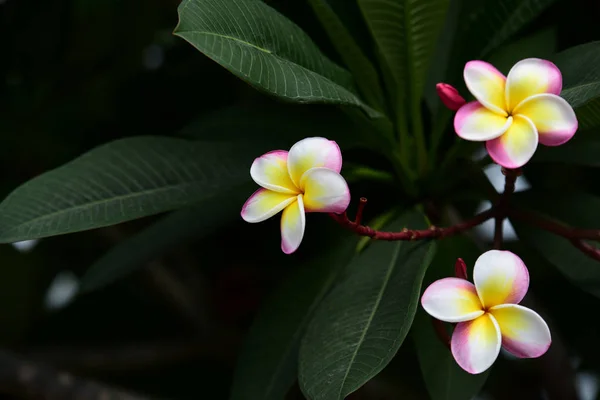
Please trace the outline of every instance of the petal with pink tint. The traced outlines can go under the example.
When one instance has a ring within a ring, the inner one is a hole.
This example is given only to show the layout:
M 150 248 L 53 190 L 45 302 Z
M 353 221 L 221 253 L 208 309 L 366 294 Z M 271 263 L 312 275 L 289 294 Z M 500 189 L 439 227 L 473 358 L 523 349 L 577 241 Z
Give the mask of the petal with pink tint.
M 295 252 L 300 245 L 305 231 L 305 215 L 302 195 L 298 195 L 296 201 L 285 208 L 282 214 L 281 223 L 281 237 L 282 235 L 281 245 L 282 251 L 287 254 Z
M 559 95 L 562 89 L 562 77 L 559 69 L 552 62 L 537 58 L 529 58 L 517 62 L 511 69 L 508 74 L 506 84 L 506 94 L 507 110 L 511 111 L 516 107 L 524 100 L 531 96 L 539 94 L 547 93 Z
M 475 60 L 466 63 L 463 73 L 466 85 L 469 90 L 477 100 L 490 110 L 502 116 L 507 116 L 505 100 L 505 92 L 506 78 L 503 74 L 490 64 L 486 62 Z
M 499 326 L 493 316 L 487 313 L 471 321 L 462 322 L 457 325 L 453 333 L 451 341 L 451 351 L 454 358 L 461 368 L 472 374 L 478 374 L 483 372 L 489 368 L 496 360 L 500 351 L 501 345 L 501 335 Z
M 312 168 L 305 173 L 300 182 L 300 186 L 304 192 L 304 205 L 307 212 L 326 212 L 343 213 L 347 208 L 350 201 L 350 192 L 347 184 L 344 178 L 338 173 L 333 170 L 325 168 Z
M 537 129 L 540 143 L 549 146 L 555 146 L 563 144 L 573 137 L 578 128 L 578 122 L 574 110 L 566 100 L 558 96 L 551 94 L 542 94 L 529 97 L 514 110 L 515 114 L 522 115 L 531 120 Z
M 528 308 L 514 304 L 503 304 L 491 308 L 490 312 L 496 319 L 500 328 L 502 336 L 502 346 L 513 355 L 522 358 L 535 358 L 541 356 L 547 351 L 551 344 L 551 334 L 548 326 L 539 314 Z
M 473 141 L 486 141 L 497 138 L 503 134 L 512 125 L 512 117 L 505 117 L 493 112 L 486 108 L 478 102 L 474 101 L 466 104 L 459 109 L 456 114 L 454 120 L 454 127 L 458 136 L 466 140 Z
M 241 213 L 242 218 L 247 222 L 254 223 L 261 222 L 273 216 L 292 203 L 296 201 L 296 195 L 285 194 L 272 191 L 265 189 L 259 189 L 247 200 L 243 206 Z
M 477 292 L 482 303 L 485 308 L 489 308 L 497 305 L 511 303 L 515 304 L 520 302 L 527 292 L 529 284 L 529 273 L 523 261 L 516 255 L 509 251 L 491 250 L 482 254 L 476 261 L 473 272 L 473 278 Z
M 320 137 L 311 137 L 302 140 L 293 145 L 288 154 L 288 170 L 292 181 L 298 186 L 303 174 L 312 168 L 322 167 L 327 168 L 339 173 L 342 165 L 342 157 L 340 149 L 336 142 Z
M 287 166 L 288 152 L 281 150 L 276 150 L 265 154 L 255 159 L 251 167 L 250 173 L 252 178 L 256 183 L 264 188 L 281 193 L 298 194 L 299 191 L 292 181 L 289 175 Z
M 521 115 L 514 116 L 513 122 L 509 129 L 501 136 L 495 139 L 486 142 L 486 148 L 491 158 L 498 164 L 506 168 L 519 168 L 528 162 L 534 154 L 538 145 L 538 133 L 533 123 L 527 118 Z
M 421 299 L 421 303 L 426 312 L 435 318 L 442 321 L 454 323 L 472 320 L 484 314 L 483 310 L 474 285 L 466 280 L 451 277 L 438 280 L 432 283 L 425 291 Z

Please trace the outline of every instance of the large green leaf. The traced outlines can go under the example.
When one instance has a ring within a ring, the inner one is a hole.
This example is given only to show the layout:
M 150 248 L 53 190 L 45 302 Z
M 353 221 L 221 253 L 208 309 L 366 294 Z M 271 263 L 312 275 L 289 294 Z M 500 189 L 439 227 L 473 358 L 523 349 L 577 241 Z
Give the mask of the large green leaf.
M 111 225 L 191 205 L 250 180 L 249 168 L 256 155 L 269 149 L 264 146 L 254 143 L 243 142 L 234 144 L 199 142 L 163 137 L 132 137 L 105 144 L 54 170 L 44 173 L 14 190 L 0 205 L 0 242 L 4 243 L 69 233 Z
M 431 317 L 421 310 L 417 314 L 411 331 L 411 335 L 415 343 L 420 366 L 429 395 L 432 400 L 470 400 L 479 393 L 487 378 L 489 370 L 482 374 L 472 375 L 460 368 L 452 356 L 450 349 L 443 344 L 435 333 Z
M 305 264 L 277 289 L 265 305 L 253 325 L 247 337 L 237 365 L 230 400 L 282 400 L 297 377 L 298 361 L 298 350 L 303 333 L 315 309 L 332 286 L 340 270 L 348 263 L 355 252 L 356 239 L 342 232 L 335 244 L 328 244 L 328 250 L 323 251 Z
M 411 99 L 418 102 L 422 94 L 427 72 L 433 53 L 438 35 L 442 27 L 449 0 L 430 0 L 425 2 L 420 0 L 357 0 L 369 26 L 374 39 L 387 65 L 401 92 L 398 96 L 403 97 L 410 93 Z
M 329 3 L 329 0 L 308 0 L 318 18 L 326 31 L 337 51 L 355 78 L 358 86 L 367 101 L 377 109 L 382 110 L 384 103 L 384 97 L 377 72 L 369 60 L 363 53 L 361 49 L 335 12 Z
M 415 314 L 424 274 L 433 256 L 435 248 L 435 242 L 374 242 L 351 263 L 345 277 L 322 302 L 310 323 L 300 347 L 299 378 L 302 391 L 310 400 L 331 399 L 340 400 L 356 390 L 382 370 L 388 364 L 402 344 L 410 328 Z M 391 230 L 399 230 L 406 226 L 417 228 L 426 226 L 423 215 L 412 211 L 386 227 Z
M 600 127 L 600 68 L 598 68 L 600 61 L 600 41 L 597 41 L 573 47 L 558 54 L 553 60 L 560 69 L 563 76 L 563 88 L 561 95 L 575 108 L 579 123 L 580 129 Z
M 175 211 L 165 216 L 147 228 L 119 243 L 91 265 L 81 279 L 81 291 L 87 292 L 101 288 L 133 272 L 159 257 L 171 249 L 192 240 L 196 240 L 212 233 L 219 228 L 239 217 L 239 212 L 243 203 L 255 188 L 255 183 L 240 185 L 229 191 L 225 191 L 194 206 Z
M 548 262 L 552 264 L 570 280 L 584 290 L 600 298 L 600 262 L 594 260 L 575 248 L 567 239 L 513 219 L 512 221 L 518 236 L 528 244 L 536 249 Z M 520 206 L 530 210 L 530 212 L 540 214 L 548 218 L 554 219 L 571 226 L 592 229 L 597 229 L 600 225 L 600 198 L 583 193 L 565 194 L 526 192 L 515 196 L 515 200 Z M 596 242 L 594 245 L 599 246 Z
M 305 103 L 325 103 L 361 106 L 373 116 L 378 114 L 364 104 L 353 91 L 351 77 L 348 73 L 325 57 L 307 35 L 296 25 L 278 12 L 261 1 L 251 0 L 228 0 L 224 1 L 204 0 L 184 0 L 178 8 L 179 22 L 173 34 L 183 38 L 204 54 L 256 88 L 287 101 Z

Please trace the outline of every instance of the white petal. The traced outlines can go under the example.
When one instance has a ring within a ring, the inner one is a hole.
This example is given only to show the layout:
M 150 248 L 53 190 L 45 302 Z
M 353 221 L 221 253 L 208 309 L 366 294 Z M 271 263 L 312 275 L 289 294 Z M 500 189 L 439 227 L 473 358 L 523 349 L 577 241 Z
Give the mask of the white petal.
M 254 223 L 261 222 L 273 216 L 282 210 L 290 204 L 296 201 L 296 196 L 294 195 L 280 193 L 264 189 L 259 189 L 252 195 L 250 197 L 243 206 L 241 214 L 242 218 L 247 222 Z
M 305 215 L 302 195 L 298 195 L 297 200 L 284 209 L 282 214 L 281 225 L 281 234 L 282 238 L 281 245 L 282 251 L 287 254 L 295 252 L 300 245 L 305 231 Z
M 311 168 L 324 167 L 340 173 L 342 164 L 342 157 L 340 149 L 336 142 L 320 137 L 310 137 L 302 140 L 293 145 L 288 154 L 288 170 L 291 178 L 295 185 L 299 187 L 302 176 Z

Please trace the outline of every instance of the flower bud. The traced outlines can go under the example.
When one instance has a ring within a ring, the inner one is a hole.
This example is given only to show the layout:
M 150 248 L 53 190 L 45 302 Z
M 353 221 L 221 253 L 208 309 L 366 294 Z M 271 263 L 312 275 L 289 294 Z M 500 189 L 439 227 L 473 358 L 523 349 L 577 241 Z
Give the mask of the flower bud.
M 444 83 L 437 83 L 436 88 L 437 92 L 441 100 L 446 107 L 453 111 L 457 111 L 460 107 L 466 103 L 465 99 L 460 95 L 456 88 L 448 84 Z
M 468 279 L 467 270 L 466 264 L 463 259 L 459 258 L 458 258 L 455 264 L 455 276 L 458 278 L 466 280 Z

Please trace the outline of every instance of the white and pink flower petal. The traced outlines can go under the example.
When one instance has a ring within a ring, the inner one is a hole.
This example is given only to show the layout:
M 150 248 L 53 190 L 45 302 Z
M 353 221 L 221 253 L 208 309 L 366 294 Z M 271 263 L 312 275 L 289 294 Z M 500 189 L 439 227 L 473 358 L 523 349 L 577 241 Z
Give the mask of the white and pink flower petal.
M 491 158 L 498 164 L 506 168 L 519 168 L 528 162 L 534 154 L 538 145 L 538 133 L 532 121 L 522 115 L 516 115 L 513 119 L 512 124 L 503 135 L 495 139 L 486 142 L 486 148 Z
M 254 223 L 261 222 L 273 216 L 292 203 L 296 201 L 296 195 L 287 194 L 276 192 L 266 189 L 259 189 L 247 200 L 243 206 L 241 213 L 242 218 L 247 222 Z
M 281 193 L 298 194 L 299 191 L 292 181 L 289 174 L 287 166 L 288 152 L 281 150 L 276 150 L 265 154 L 255 159 L 251 167 L 250 172 L 252 178 L 256 183 L 264 188 Z
M 473 141 L 486 141 L 500 137 L 512 125 L 512 117 L 505 117 L 491 111 L 478 102 L 474 101 L 463 105 L 457 112 L 454 119 L 454 127 L 458 136 L 466 140 Z
M 517 62 L 508 73 L 506 84 L 506 96 L 507 110 L 512 111 L 524 100 L 531 96 L 539 94 L 547 93 L 559 95 L 562 89 L 562 77 L 559 69 L 552 62 L 537 58 L 529 58 Z
M 312 168 L 322 167 L 327 168 L 339 173 L 342 166 L 342 157 L 340 149 L 336 142 L 320 137 L 311 137 L 302 140 L 293 145 L 289 152 L 287 161 L 288 169 L 291 179 L 297 187 L 300 185 L 300 181 L 305 172 Z
M 548 326 L 541 316 L 529 308 L 514 304 L 503 304 L 491 308 L 490 312 L 494 317 L 498 323 L 502 336 L 502 346 L 509 352 L 517 357 L 524 358 L 534 358 L 539 357 L 547 351 L 551 344 L 551 334 Z
M 305 173 L 301 179 L 300 186 L 304 192 L 304 205 L 307 212 L 326 212 L 343 213 L 347 208 L 350 201 L 350 192 L 347 184 L 344 178 L 338 173 L 333 170 L 326 168 L 312 168 Z
M 573 137 L 578 128 L 578 123 L 576 115 L 573 109 L 565 99 L 553 94 L 542 94 L 529 97 L 518 106 L 515 110 L 515 114 L 524 116 L 531 120 L 537 129 L 540 143 L 549 146 L 555 146 L 563 144 Z
M 467 88 L 476 99 L 488 109 L 502 116 L 507 116 L 505 100 L 505 92 L 506 78 L 503 74 L 490 64 L 486 62 L 475 60 L 466 63 L 463 74 Z
M 499 326 L 494 317 L 487 313 L 471 321 L 462 322 L 457 325 L 453 333 L 451 341 L 451 351 L 453 356 L 460 367 L 472 374 L 479 374 L 490 368 L 497 358 L 501 348 L 501 335 Z
M 438 280 L 432 283 L 425 291 L 422 296 L 421 303 L 426 312 L 435 318 L 442 321 L 454 323 L 472 320 L 484 314 L 483 310 L 474 285 L 466 280 L 451 277 Z
M 473 278 L 478 295 L 484 307 L 488 308 L 502 304 L 513 303 L 515 304 L 521 301 L 527 292 L 529 284 L 529 273 L 523 261 L 516 255 L 509 251 L 491 250 L 482 254 L 476 261 L 473 272 Z
M 282 214 L 281 223 L 281 248 L 284 253 L 289 254 L 295 252 L 300 245 L 304 235 L 305 227 L 305 215 L 302 195 L 298 195 L 297 200 L 285 208 Z

